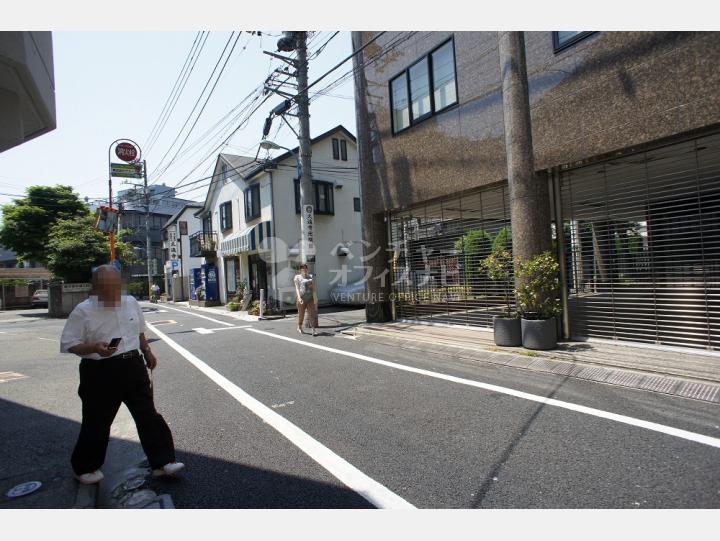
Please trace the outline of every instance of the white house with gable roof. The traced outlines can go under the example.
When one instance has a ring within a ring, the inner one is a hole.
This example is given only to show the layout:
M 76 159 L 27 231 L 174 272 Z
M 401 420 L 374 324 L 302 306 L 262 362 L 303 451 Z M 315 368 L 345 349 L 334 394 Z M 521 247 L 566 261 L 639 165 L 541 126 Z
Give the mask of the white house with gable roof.
M 206 263 L 215 263 L 218 269 L 220 303 L 226 303 L 246 282 L 255 299 L 259 298 L 260 289 L 265 289 L 267 297 L 277 300 L 285 306 L 296 304 L 292 280 L 300 263 L 300 221 L 299 182 L 295 157 L 288 151 L 270 160 L 259 162 L 250 157 L 220 153 L 204 204 L 195 214 L 203 222 L 203 230 L 190 239 L 197 256 L 202 250 Z M 330 291 L 337 283 L 350 283 L 363 278 L 359 186 L 356 139 L 347 129 L 340 125 L 311 140 L 315 207 L 316 280 L 318 285 L 318 303 L 330 303 Z

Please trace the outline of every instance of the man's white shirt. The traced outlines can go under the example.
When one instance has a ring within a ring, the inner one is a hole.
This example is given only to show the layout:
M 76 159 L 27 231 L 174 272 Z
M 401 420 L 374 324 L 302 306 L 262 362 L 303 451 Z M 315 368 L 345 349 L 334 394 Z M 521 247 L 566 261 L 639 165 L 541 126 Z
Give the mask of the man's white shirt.
M 83 343 L 96 342 L 102 341 L 108 343 L 115 337 L 122 338 L 114 355 L 140 348 L 139 334 L 146 331 L 145 319 L 141 308 L 135 297 L 122 295 L 119 306 L 104 306 L 97 296 L 93 296 L 77 305 L 68 318 L 62 333 L 60 347 L 61 353 L 69 353 L 69 348 Z M 82 357 L 92 359 L 103 359 L 98 353 L 82 355 Z

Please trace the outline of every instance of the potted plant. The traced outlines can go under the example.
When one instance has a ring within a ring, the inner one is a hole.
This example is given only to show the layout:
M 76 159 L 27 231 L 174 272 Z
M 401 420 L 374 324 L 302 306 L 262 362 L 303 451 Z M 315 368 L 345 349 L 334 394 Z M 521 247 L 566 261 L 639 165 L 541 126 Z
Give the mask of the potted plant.
M 495 344 L 499 346 L 518 346 L 522 345 L 521 324 L 520 319 L 516 311 L 512 308 L 510 300 L 510 285 L 514 278 L 514 272 L 512 254 L 500 244 L 495 246 L 489 256 L 481 261 L 481 268 L 491 280 L 504 282 L 504 288 L 505 306 L 502 314 L 493 317 L 493 328 Z
M 231 301 L 226 304 L 227 311 L 228 310 L 234 312 L 239 310 L 239 306 L 240 306 L 237 302 L 233 301 Z
M 522 345 L 529 349 L 545 350 L 554 349 L 557 345 L 557 324 L 556 317 L 561 312 L 559 297 L 558 263 L 553 255 L 547 251 L 517 264 L 516 270 L 519 283 L 517 291 L 518 305 L 522 316 L 521 323 Z

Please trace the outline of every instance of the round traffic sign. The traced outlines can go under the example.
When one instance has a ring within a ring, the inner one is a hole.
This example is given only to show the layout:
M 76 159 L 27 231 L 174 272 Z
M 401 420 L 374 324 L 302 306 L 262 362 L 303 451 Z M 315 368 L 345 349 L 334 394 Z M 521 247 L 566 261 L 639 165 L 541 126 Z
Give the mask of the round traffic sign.
M 118 158 L 122 160 L 127 162 L 131 162 L 136 160 L 138 155 L 138 149 L 132 144 L 127 142 L 123 142 L 116 145 L 115 152 Z
M 30 481 L 16 486 L 8 490 L 5 495 L 10 498 L 15 498 L 23 496 L 31 493 L 35 491 L 41 487 L 42 483 L 38 481 Z

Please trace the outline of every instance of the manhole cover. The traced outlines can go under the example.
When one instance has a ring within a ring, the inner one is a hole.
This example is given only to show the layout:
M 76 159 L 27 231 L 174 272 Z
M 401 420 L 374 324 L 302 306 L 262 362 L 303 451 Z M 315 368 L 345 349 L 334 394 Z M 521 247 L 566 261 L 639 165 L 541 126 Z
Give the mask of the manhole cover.
M 34 492 L 42 486 L 42 483 L 38 481 L 31 481 L 17 485 L 6 492 L 5 495 L 10 498 L 15 498 L 23 496 Z

